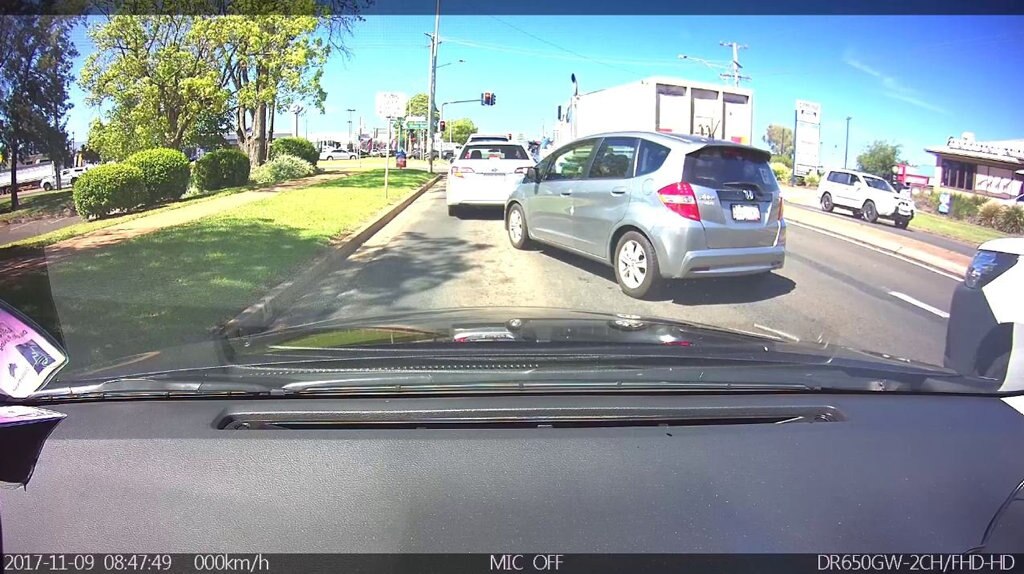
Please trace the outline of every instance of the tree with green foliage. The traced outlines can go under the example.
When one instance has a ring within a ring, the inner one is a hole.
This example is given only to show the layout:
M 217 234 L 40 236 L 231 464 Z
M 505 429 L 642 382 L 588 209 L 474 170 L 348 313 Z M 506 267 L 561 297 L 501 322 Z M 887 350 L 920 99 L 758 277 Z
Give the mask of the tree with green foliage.
M 857 156 L 857 160 L 858 170 L 878 176 L 887 179 L 892 175 L 892 168 L 901 162 L 900 153 L 901 146 L 897 144 L 890 144 L 886 141 L 876 140 L 866 148 L 864 152 Z
M 58 175 L 68 148 L 65 116 L 71 107 L 68 96 L 68 87 L 72 80 L 71 73 L 72 61 L 78 54 L 70 38 L 70 32 L 78 19 L 74 17 L 47 15 L 57 12 L 53 6 L 34 6 L 38 15 L 0 16 L 0 145 L 3 157 L 10 165 L 11 210 L 19 209 L 17 170 L 18 164 L 32 154 L 46 154 L 53 160 Z
M 196 18 L 184 14 L 162 15 L 156 13 L 158 5 L 154 2 L 134 1 L 134 8 L 150 8 L 141 14 L 117 14 L 109 16 L 105 23 L 90 27 L 89 35 L 96 49 L 88 58 L 82 70 L 81 85 L 89 92 L 88 101 L 91 105 L 112 104 L 109 120 L 95 125 L 97 132 L 95 146 L 105 158 L 122 159 L 128 154 L 153 147 L 163 147 L 179 150 L 196 139 L 200 120 L 225 108 L 228 98 L 213 58 L 217 44 L 196 27 Z
M 448 121 L 445 122 L 444 141 L 450 141 L 460 144 L 465 144 L 470 135 L 477 132 L 477 128 L 470 118 L 462 118 Z
M 209 128 L 223 125 L 224 114 L 228 114 L 240 144 L 255 165 L 267 159 L 274 114 L 301 100 L 323 111 L 324 91 L 321 84 L 324 63 L 332 52 L 348 54 L 343 42 L 369 0 L 242 0 L 218 3 L 218 17 L 189 16 L 209 9 L 209 3 L 196 4 L 200 0 L 126 0 L 118 5 L 119 12 L 92 33 L 99 52 L 92 58 L 83 82 L 97 100 L 115 102 L 110 116 L 99 125 L 93 145 L 111 150 L 114 158 L 156 145 L 179 148 L 188 145 L 202 145 L 211 134 Z M 115 89 L 126 81 L 132 84 L 120 92 Z
M 331 45 L 318 34 L 319 19 L 313 15 L 315 6 L 313 0 L 303 0 L 290 4 L 267 3 L 266 11 L 251 12 L 247 15 L 203 19 L 195 24 L 202 34 L 215 43 L 214 58 L 220 65 L 219 72 L 222 84 L 226 88 L 234 115 L 235 130 L 240 143 L 254 165 L 262 164 L 268 157 L 269 134 L 272 129 L 274 113 L 282 111 L 291 103 L 299 101 L 310 103 L 322 113 L 326 93 L 321 86 L 323 67 L 331 51 Z
M 794 150 L 793 130 L 783 125 L 772 124 L 767 127 L 766 132 L 762 139 L 769 147 L 773 156 L 791 158 Z
M 428 110 L 429 98 L 428 94 L 424 93 L 417 93 L 410 97 L 407 102 L 406 109 L 406 117 L 417 116 L 426 118 Z M 434 117 L 435 119 L 439 117 L 439 113 L 435 104 L 434 113 Z

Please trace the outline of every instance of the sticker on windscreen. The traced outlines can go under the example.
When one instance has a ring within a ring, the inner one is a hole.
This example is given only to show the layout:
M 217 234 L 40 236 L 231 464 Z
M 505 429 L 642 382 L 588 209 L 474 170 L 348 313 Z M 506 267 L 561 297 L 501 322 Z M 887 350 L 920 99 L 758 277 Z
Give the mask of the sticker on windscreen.
M 25 398 L 43 387 L 67 362 L 67 357 L 61 349 L 47 337 L 43 331 L 29 320 L 0 302 L 0 393 L 16 398 Z
M 760 175 L 764 184 L 769 185 L 773 184 L 773 179 L 774 175 L 770 167 L 766 166 L 760 166 L 759 171 Z

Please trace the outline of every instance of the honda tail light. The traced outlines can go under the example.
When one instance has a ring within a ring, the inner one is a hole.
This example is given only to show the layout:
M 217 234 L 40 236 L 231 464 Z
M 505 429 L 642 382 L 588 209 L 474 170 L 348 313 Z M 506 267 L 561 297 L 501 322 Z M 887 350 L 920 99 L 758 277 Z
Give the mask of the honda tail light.
M 465 167 L 453 167 L 451 173 L 452 177 L 458 177 L 460 178 L 465 176 L 463 174 L 474 173 L 473 169 Z
M 682 217 L 695 221 L 701 221 L 701 218 L 693 190 L 689 183 L 681 182 L 664 187 L 658 191 L 659 198 L 665 206 Z

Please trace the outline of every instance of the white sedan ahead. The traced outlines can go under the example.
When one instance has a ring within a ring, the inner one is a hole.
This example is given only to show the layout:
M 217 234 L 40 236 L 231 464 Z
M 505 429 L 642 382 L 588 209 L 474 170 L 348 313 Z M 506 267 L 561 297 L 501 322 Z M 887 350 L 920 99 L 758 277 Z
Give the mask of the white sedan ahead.
M 467 143 L 452 164 L 447 182 L 446 199 L 449 215 L 456 215 L 460 205 L 503 206 L 511 193 L 522 181 L 528 168 L 536 165 L 525 147 L 519 144 L 496 142 Z

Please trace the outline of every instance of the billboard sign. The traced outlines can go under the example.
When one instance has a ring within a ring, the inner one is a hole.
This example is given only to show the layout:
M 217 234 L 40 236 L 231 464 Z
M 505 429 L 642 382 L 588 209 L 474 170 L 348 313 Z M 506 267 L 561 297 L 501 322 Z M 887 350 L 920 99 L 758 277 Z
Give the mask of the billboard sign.
M 376 95 L 376 112 L 379 117 L 383 119 L 401 117 L 405 116 L 405 111 L 407 99 L 405 94 L 393 92 L 378 92 Z
M 817 170 L 819 166 L 821 107 L 819 103 L 796 100 L 796 117 L 794 135 L 794 174 L 802 176 L 809 172 Z

